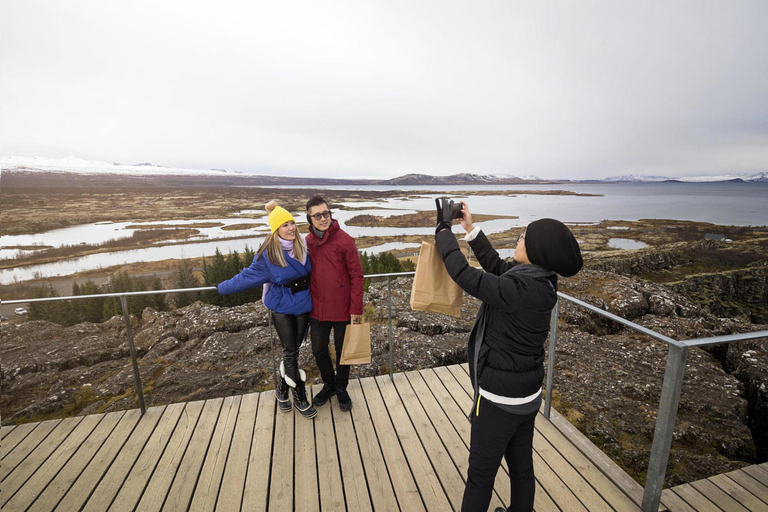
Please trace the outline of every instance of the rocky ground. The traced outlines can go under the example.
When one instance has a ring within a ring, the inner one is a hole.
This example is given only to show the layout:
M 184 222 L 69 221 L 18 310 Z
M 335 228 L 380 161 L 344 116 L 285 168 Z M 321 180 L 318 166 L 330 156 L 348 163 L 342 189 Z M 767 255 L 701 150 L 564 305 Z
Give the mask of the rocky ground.
M 553 396 L 555 407 L 641 483 L 646 469 L 668 347 L 561 300 Z M 117 316 L 104 324 L 82 324 L 67 328 L 40 321 L 0 325 L 0 407 L 3 424 L 132 408 L 137 406 L 123 320 Z M 146 309 L 141 318 L 132 318 L 132 327 L 140 355 L 140 368 L 147 406 L 245 393 L 273 388 L 272 359 L 266 312 L 260 303 L 228 308 L 197 303 L 169 313 Z M 768 339 L 690 350 L 667 479 L 670 486 L 768 459 Z M 589 261 L 590 268 L 562 282 L 560 290 L 678 340 L 767 329 L 746 314 L 753 299 L 756 310 L 768 300 L 765 263 L 751 263 L 749 269 L 724 281 L 703 278 L 659 284 L 633 276 L 633 271 L 648 271 L 642 253 L 629 255 L 634 264 L 602 255 Z M 466 362 L 465 344 L 479 303 L 466 295 L 461 318 L 412 311 L 409 306 L 411 279 L 393 280 L 393 310 L 394 371 L 401 371 Z M 353 378 L 389 372 L 387 305 L 387 285 L 373 282 L 366 294 L 366 316 L 372 323 L 373 363 L 353 367 Z M 704 300 L 718 294 L 726 299 L 737 282 L 751 290 L 748 298 L 726 310 Z M 300 362 L 315 383 L 319 379 L 308 343 L 302 347 Z M 649 251 L 645 259 L 656 262 Z

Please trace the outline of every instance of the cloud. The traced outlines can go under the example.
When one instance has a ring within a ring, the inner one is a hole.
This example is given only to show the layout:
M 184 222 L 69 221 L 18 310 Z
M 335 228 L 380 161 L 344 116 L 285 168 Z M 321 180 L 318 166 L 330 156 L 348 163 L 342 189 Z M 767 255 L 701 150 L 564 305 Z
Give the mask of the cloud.
M 768 133 L 768 35 L 761 22 L 768 18 L 766 2 L 581 2 L 577 4 L 506 2 L 289 2 L 128 2 L 68 1 L 4 1 L 0 27 L 0 132 L 4 153 L 59 157 L 71 153 L 88 159 L 266 172 L 276 171 L 300 175 L 396 175 L 412 172 L 443 174 L 458 172 L 536 174 L 551 178 L 601 177 L 632 172 L 677 175 L 765 170 Z

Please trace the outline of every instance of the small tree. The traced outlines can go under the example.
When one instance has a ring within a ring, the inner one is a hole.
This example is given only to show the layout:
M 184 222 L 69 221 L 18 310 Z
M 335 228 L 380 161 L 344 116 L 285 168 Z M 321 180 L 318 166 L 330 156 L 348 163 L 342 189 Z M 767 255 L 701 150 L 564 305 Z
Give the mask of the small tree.
M 78 322 L 87 322 L 96 323 L 101 322 L 103 313 L 105 299 L 96 297 L 87 299 L 73 301 L 73 307 L 78 317 Z M 100 288 L 96 283 L 89 279 L 80 285 L 73 283 L 73 295 L 96 295 L 102 293 Z
M 200 287 L 199 281 L 194 274 L 189 260 L 185 258 L 181 258 L 178 263 L 176 272 L 174 276 L 174 288 L 181 289 Z M 199 296 L 199 292 L 185 292 L 174 294 L 173 301 L 174 305 L 178 308 L 191 304 L 197 300 Z

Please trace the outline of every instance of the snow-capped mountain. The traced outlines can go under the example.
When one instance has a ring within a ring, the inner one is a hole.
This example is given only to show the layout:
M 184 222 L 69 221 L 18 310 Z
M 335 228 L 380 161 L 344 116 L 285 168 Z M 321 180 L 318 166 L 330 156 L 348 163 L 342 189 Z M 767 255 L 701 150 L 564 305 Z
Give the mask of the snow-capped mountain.
M 636 174 L 610 177 L 600 180 L 604 182 L 642 182 L 646 183 L 653 182 L 666 182 L 703 183 L 726 182 L 739 181 L 757 183 L 764 183 L 768 182 L 768 171 L 755 174 L 734 174 L 722 175 L 700 176 L 671 177 L 638 175 Z
M 628 175 L 616 176 L 606 178 L 601 181 L 608 182 L 658 182 L 667 181 L 673 178 L 658 176 L 648 176 L 633 174 Z
M 98 161 L 92 161 L 73 156 L 57 159 L 42 157 L 30 157 L 9 156 L 0 158 L 0 170 L 17 170 L 59 172 L 70 172 L 82 174 L 97 174 L 106 173 L 130 175 L 157 175 L 161 174 L 178 175 L 206 175 L 241 174 L 236 171 L 228 171 L 221 169 L 197 169 L 166 167 L 148 163 L 142 163 L 131 165 Z

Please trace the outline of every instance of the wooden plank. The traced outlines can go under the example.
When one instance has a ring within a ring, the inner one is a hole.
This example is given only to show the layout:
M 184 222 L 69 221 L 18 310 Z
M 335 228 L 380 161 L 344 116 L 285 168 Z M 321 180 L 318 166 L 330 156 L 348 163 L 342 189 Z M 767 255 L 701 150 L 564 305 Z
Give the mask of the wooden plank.
M 93 415 L 84 417 L 71 432 L 56 448 L 30 477 L 26 480 L 14 495 L 14 485 L 22 480 L 15 480 L 13 475 L 4 483 L 4 489 L 8 490 L 12 496 L 3 505 L 5 511 L 26 510 L 56 476 L 99 424 L 105 415 Z
M 365 397 L 378 438 L 400 509 L 408 512 L 420 510 L 425 510 L 423 503 L 406 458 L 378 387 L 373 377 L 360 379 L 363 393 Z
M 215 510 L 216 503 L 225 467 L 231 444 L 241 400 L 241 396 L 229 396 L 224 399 L 221 411 L 200 474 L 190 506 L 190 510 L 203 512 Z
M 16 425 L 7 425 L 9 426 L 4 426 L 0 427 L 0 442 L 2 442 L 2 439 L 6 436 L 13 430 L 16 428 Z
M 171 404 L 166 408 L 156 427 L 149 438 L 141 438 L 137 444 L 131 448 L 140 450 L 138 458 L 129 471 L 112 503 L 110 510 L 115 512 L 124 511 L 133 511 L 143 494 L 144 490 L 165 450 L 184 411 L 185 403 Z M 90 505 L 94 500 L 89 500 L 85 510 L 104 510 Z M 136 453 L 131 452 L 131 457 L 136 457 Z
M 348 385 L 347 390 L 356 406 L 350 411 L 354 426 L 371 501 L 374 510 L 390 510 L 395 511 L 400 510 L 384 457 L 379 444 L 369 410 L 359 380 L 351 380 Z
M 598 448 L 582 433 L 556 410 L 552 409 L 550 415 L 550 422 L 588 459 L 636 505 L 642 504 L 643 488 L 613 461 Z
M 541 457 L 535 450 L 533 455 L 534 469 L 537 479 L 555 504 L 561 510 L 571 512 L 587 512 L 587 510 L 565 483 L 560 479 L 556 473 Z
M 468 457 L 471 440 L 471 424 L 467 417 L 467 411 L 471 409 L 472 401 L 469 395 L 464 392 L 461 385 L 446 368 L 436 368 L 429 370 L 422 370 L 421 374 L 433 395 L 449 419 L 465 445 L 466 449 L 465 460 L 465 467 L 461 470 L 463 479 L 468 472 Z M 502 503 L 508 499 L 511 494 L 511 486 L 506 467 L 506 463 L 502 462 L 502 470 L 497 473 L 494 485 L 494 496 L 491 503 L 494 507 L 504 507 Z
M 240 511 L 243 498 L 243 492 L 246 484 L 245 480 L 249 470 L 248 465 L 254 432 L 254 423 L 256 419 L 256 411 L 260 404 L 265 398 L 265 393 L 243 395 L 241 402 L 231 446 L 223 476 L 216 511 Z
M 394 375 L 394 384 L 410 419 L 414 431 L 417 436 L 441 486 L 441 495 L 449 500 L 451 507 L 455 510 L 460 509 L 463 496 L 464 480 L 438 435 L 436 427 L 422 405 L 417 394 L 411 386 L 405 374 L 399 373 Z M 443 421 L 447 422 L 442 412 L 436 417 L 443 416 Z
M 768 504 L 768 485 L 759 482 L 741 470 L 737 470 L 726 474 L 726 476 L 757 497 L 767 504 Z
M 612 512 L 612 508 L 590 485 L 578 471 L 556 450 L 545 436 L 535 434 L 533 442 L 534 448 L 541 458 L 545 461 L 576 496 L 583 505 L 591 512 Z M 547 423 L 547 419 L 542 416 L 536 420 Z M 636 506 L 627 510 L 639 510 Z M 563 443 L 568 443 L 563 438 Z
M 269 510 L 273 512 L 292 512 L 294 505 L 294 425 L 295 421 L 307 421 L 302 418 L 295 418 L 299 413 L 294 410 L 287 413 L 276 413 L 272 463 L 269 497 Z
M 334 427 L 332 405 L 333 400 L 329 400 L 328 404 L 318 408 L 318 413 L 315 418 L 316 442 L 317 446 L 316 451 L 317 474 L 319 478 L 318 488 L 319 492 L 319 506 L 323 511 L 336 511 L 345 510 L 344 488 L 342 482 L 340 464 L 337 451 L 337 441 Z M 307 504 L 308 509 L 315 510 L 318 504 Z
M 87 501 L 128 440 L 141 420 L 141 411 L 137 409 L 126 411 L 115 428 L 66 494 L 58 505 L 58 510 L 80 510 Z
M 275 419 L 275 414 L 288 414 L 277 412 L 276 399 L 273 392 L 261 393 L 253 433 L 253 437 L 248 464 L 242 510 L 246 511 L 253 510 L 267 510 L 268 496 L 271 466 L 273 438 Z
M 180 408 L 160 406 L 147 409 L 144 416 L 140 418 L 138 424 L 104 476 L 85 504 L 84 512 L 94 512 L 107 510 L 122 487 L 126 478 L 153 434 L 160 420 L 165 417 L 165 421 L 174 421 L 171 416 L 180 414 Z
M 538 432 L 549 441 L 589 484 L 616 510 L 639 511 L 639 507 L 622 491 L 575 446 L 574 438 L 589 442 L 584 436 L 569 423 L 579 435 L 572 434 L 573 438 L 564 434 L 561 430 L 557 429 L 553 422 L 548 421 L 543 415 L 539 415 L 536 423 Z M 563 422 L 567 420 L 558 415 Z
M 5 481 L 9 474 L 15 470 L 40 444 L 45 439 L 58 427 L 62 420 L 49 420 L 41 423 L 35 428 L 4 456 L 0 468 L 0 481 Z M 82 420 L 81 416 L 70 420 L 64 428 L 70 430 L 74 428 L 78 422 Z M 49 446 L 50 451 L 54 450 L 56 446 Z
M 26 439 L 15 451 L 20 452 L 18 457 L 21 461 L 2 483 L 2 497 L 3 503 L 7 503 L 22 486 L 46 461 L 58 448 L 63 441 L 73 432 L 82 421 L 83 417 L 68 418 L 57 423 L 44 440 L 40 439 L 45 432 L 41 431 L 41 436 L 37 436 L 33 439 Z M 12 454 L 9 458 L 17 459 Z
M 668 510 L 672 512 L 698 512 L 693 508 L 679 496 L 669 489 L 663 489 L 662 494 L 661 501 Z
M 5 465 L 5 457 L 36 428 L 36 427 L 42 423 L 28 423 L 17 426 L 12 430 L 5 430 L 8 428 L 3 426 L 3 432 L 2 437 L 0 440 L 0 460 L 2 460 L 2 464 Z
M 366 475 L 361 456 L 361 448 L 359 447 L 351 412 L 342 412 L 336 400 L 331 400 L 333 418 L 336 435 L 342 481 L 346 502 L 346 510 L 364 512 L 373 510 L 366 482 Z M 326 434 L 321 431 L 316 422 L 318 445 L 322 437 Z M 376 443 L 371 438 L 362 440 L 366 443 Z M 362 407 L 365 409 L 365 403 L 357 403 L 356 408 Z M 323 386 L 315 386 L 317 393 L 321 390 Z
M 759 482 L 763 484 L 768 485 L 768 468 L 763 468 L 763 465 L 753 465 L 742 468 L 742 472 L 743 471 Z
M 709 480 L 733 499 L 750 511 L 755 512 L 768 512 L 768 504 L 754 495 L 747 489 L 737 483 L 726 475 L 722 474 L 710 478 Z
M 34 502 L 34 511 L 41 512 L 53 510 L 74 483 L 106 440 L 110 436 L 125 414 L 125 410 L 106 414 L 97 426 L 79 446 L 66 464 Z
M 459 365 L 453 365 L 445 367 L 445 369 L 452 374 L 457 381 L 462 387 L 471 399 L 474 399 L 474 394 L 473 385 L 469 376 L 467 372 Z
M 451 505 L 447 497 L 446 492 L 432 465 L 423 445 L 408 414 L 404 403 L 395 386 L 388 376 L 380 376 L 375 379 L 378 385 L 409 465 L 413 474 L 418 476 L 415 480 L 423 501 L 427 510 L 449 510 Z M 433 429 L 430 423 L 428 428 Z
M 725 512 L 750 512 L 707 478 L 692 483 L 691 485 L 713 502 Z
M 315 512 L 320 510 L 320 504 L 318 498 L 318 469 L 315 445 L 315 427 L 318 427 L 318 443 L 324 438 L 336 439 L 333 435 L 333 425 L 331 420 L 330 430 L 321 430 L 317 418 L 308 420 L 297 413 L 294 424 L 295 432 L 294 450 L 295 468 L 294 497 L 296 504 L 296 508 L 309 512 Z M 308 386 L 307 391 L 308 397 L 312 397 L 312 389 Z M 338 496 L 343 505 L 343 491 Z M 330 408 L 326 408 L 326 412 L 330 412 Z
M 223 397 L 205 401 L 200 417 L 195 427 L 187 449 L 179 463 L 171 486 L 162 509 L 169 512 L 180 511 L 185 512 L 189 508 L 212 437 L 222 409 Z
M 682 484 L 671 489 L 671 491 L 682 499 L 698 512 L 722 512 L 722 510 L 709 500 L 697 490 L 689 484 Z
M 155 512 L 161 510 L 168 496 L 169 491 L 173 483 L 177 471 L 196 429 L 197 424 L 206 403 L 202 401 L 193 401 L 186 404 L 172 435 L 142 495 L 136 510 L 142 512 Z

